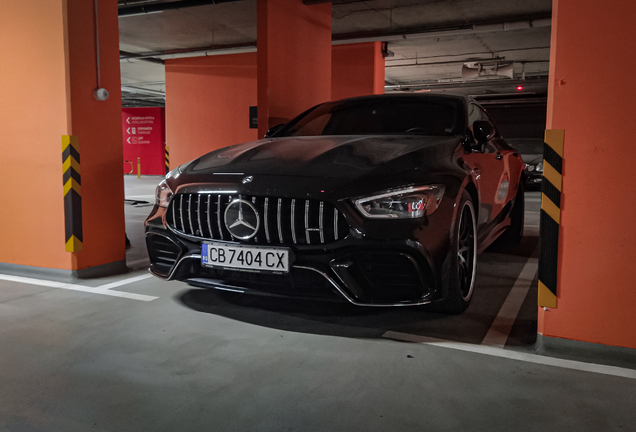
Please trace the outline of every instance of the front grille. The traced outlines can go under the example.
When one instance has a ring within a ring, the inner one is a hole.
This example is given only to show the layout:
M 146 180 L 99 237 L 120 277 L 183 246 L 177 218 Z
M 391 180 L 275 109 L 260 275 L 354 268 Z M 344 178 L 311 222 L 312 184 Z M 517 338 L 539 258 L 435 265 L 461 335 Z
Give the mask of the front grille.
M 224 213 L 229 203 L 238 198 L 251 202 L 260 213 L 260 226 L 255 236 L 244 242 L 266 244 L 327 244 L 344 238 L 348 233 L 349 227 L 343 216 L 331 203 L 315 200 L 237 195 L 198 193 L 184 193 L 175 195 L 168 208 L 167 221 L 170 227 L 180 233 L 205 239 L 218 240 L 236 240 L 227 229 L 224 222 Z
M 162 235 L 150 233 L 146 237 L 146 242 L 150 260 L 154 270 L 161 275 L 168 276 L 179 258 L 182 252 L 181 248 L 170 239 Z

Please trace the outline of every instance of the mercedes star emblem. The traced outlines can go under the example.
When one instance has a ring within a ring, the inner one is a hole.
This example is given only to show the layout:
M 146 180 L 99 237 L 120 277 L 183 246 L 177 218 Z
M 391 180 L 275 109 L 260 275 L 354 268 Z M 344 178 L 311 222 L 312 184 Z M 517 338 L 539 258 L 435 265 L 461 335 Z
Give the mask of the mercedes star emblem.
M 256 235 L 260 226 L 260 217 L 256 208 L 253 204 L 248 201 L 241 199 L 236 199 L 228 204 L 224 214 L 224 221 L 227 228 L 231 235 L 236 238 L 242 240 L 250 239 Z
M 252 182 L 253 178 L 253 176 L 249 176 L 245 177 L 242 181 L 243 184 L 246 184 Z

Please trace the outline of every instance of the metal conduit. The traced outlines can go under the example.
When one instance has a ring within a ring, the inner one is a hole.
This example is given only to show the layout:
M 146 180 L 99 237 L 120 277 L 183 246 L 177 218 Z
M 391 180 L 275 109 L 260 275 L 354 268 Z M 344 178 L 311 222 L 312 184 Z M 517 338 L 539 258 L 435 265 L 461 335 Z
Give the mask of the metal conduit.
M 172 10 L 193 7 L 224 3 L 237 1 L 239 0 L 184 0 L 180 1 L 174 1 L 166 3 L 148 4 L 141 6 L 122 7 L 118 9 L 118 16 L 122 17 L 123 16 L 136 15 L 161 12 L 168 10 Z

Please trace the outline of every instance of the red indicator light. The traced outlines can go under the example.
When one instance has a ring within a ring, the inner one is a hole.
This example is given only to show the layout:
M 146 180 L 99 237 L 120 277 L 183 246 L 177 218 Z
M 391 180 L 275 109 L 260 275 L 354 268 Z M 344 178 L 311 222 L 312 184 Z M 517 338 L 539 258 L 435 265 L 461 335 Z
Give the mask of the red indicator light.
M 523 86 L 517 86 L 516 90 L 517 89 L 519 91 L 523 90 Z
M 324 193 L 326 191 L 322 190 L 321 189 L 321 193 Z

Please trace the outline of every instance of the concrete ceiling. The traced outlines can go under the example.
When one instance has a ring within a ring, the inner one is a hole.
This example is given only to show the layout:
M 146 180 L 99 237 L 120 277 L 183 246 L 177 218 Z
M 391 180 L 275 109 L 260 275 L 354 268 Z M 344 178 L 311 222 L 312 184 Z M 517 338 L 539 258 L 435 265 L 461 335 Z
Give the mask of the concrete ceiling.
M 386 58 L 386 91 L 448 91 L 472 94 L 514 93 L 521 83 L 526 93 L 545 94 L 547 83 L 550 37 L 551 0 L 382 0 L 360 1 L 334 0 L 332 11 L 332 30 L 334 43 L 374 40 L 387 41 L 392 56 Z M 256 0 L 244 0 L 137 15 L 120 16 L 120 49 L 122 53 L 121 68 L 124 103 L 133 104 L 163 103 L 164 67 L 157 59 L 220 53 L 255 51 L 256 39 Z M 489 76 L 463 81 L 462 64 L 477 61 L 485 65 L 497 63 L 502 66 L 513 61 L 514 78 Z M 120 8 L 142 5 L 155 5 L 169 1 L 119 0 Z M 132 57 L 141 55 L 156 62 L 145 61 Z

